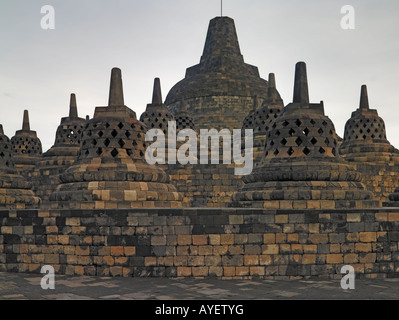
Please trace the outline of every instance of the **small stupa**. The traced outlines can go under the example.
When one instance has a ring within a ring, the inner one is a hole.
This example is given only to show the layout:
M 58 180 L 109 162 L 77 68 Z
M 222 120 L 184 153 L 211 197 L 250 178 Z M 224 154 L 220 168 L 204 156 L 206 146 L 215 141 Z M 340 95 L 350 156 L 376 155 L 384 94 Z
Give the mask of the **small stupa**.
M 253 146 L 254 164 L 257 165 L 262 158 L 265 146 L 267 133 L 270 128 L 270 123 L 276 119 L 280 114 L 284 107 L 284 103 L 276 89 L 275 74 L 270 72 L 269 77 L 269 85 L 267 98 L 263 102 L 260 108 L 258 108 L 258 100 L 256 95 L 254 98 L 254 110 L 244 119 L 242 129 L 244 134 L 245 130 L 248 129 L 253 130 Z
M 21 175 L 15 169 L 13 158 L 14 154 L 12 144 L 9 138 L 4 133 L 2 125 L 0 125 L 0 209 L 30 209 L 37 208 L 40 203 L 40 198 L 36 197 L 31 189 L 32 185 Z
M 25 176 L 28 174 L 28 171 L 34 168 L 36 163 L 40 158 L 42 154 L 42 145 L 40 140 L 37 136 L 36 131 L 31 130 L 30 127 L 29 114 L 28 110 L 24 110 L 23 119 L 22 130 L 16 131 L 15 135 L 11 139 L 12 144 L 14 153 L 13 156 L 15 168 L 18 172 Z
M 77 108 L 76 95 L 72 93 L 70 96 L 69 115 L 68 117 L 63 117 L 60 124 L 57 129 L 54 144 L 48 151 L 43 154 L 41 160 L 37 162 L 35 168 L 27 175 L 33 184 L 33 190 L 43 201 L 47 201 L 50 195 L 60 183 L 60 174 L 62 173 L 76 160 L 80 147 L 81 136 L 86 120 L 82 118 L 78 117 L 78 112 Z
M 93 119 L 86 122 L 82 135 L 80 148 L 77 159 L 60 177 L 61 183 L 50 197 L 51 207 L 88 209 L 150 207 L 182 207 L 182 197 L 170 183 L 168 175 L 157 166 L 146 164 L 145 153 L 147 146 L 145 139 L 147 129 L 144 123 L 137 120 L 136 113 L 124 105 L 122 78 L 121 69 L 115 68 L 112 71 L 108 107 L 96 107 Z
M 345 133 L 343 143 L 340 148 L 340 153 L 347 161 L 370 162 L 374 163 L 381 162 L 388 162 L 392 161 L 399 164 L 399 151 L 388 142 L 387 138 L 385 124 L 383 119 L 378 114 L 377 110 L 373 109 L 370 109 L 368 95 L 367 86 L 363 85 L 361 88 L 360 104 L 358 109 L 352 113 L 351 117 L 347 122 L 345 126 Z
M 242 178 L 245 184 L 233 197 L 233 205 L 241 207 L 256 207 L 280 209 L 321 209 L 378 207 L 378 201 L 372 201 L 373 197 L 372 193 L 366 190 L 361 181 L 362 177 L 360 173 L 356 172 L 349 164 L 338 157 L 337 137 L 333 123 L 324 113 L 324 106 L 323 102 L 317 104 L 309 103 L 308 87 L 306 66 L 305 62 L 299 62 L 296 66 L 293 102 L 286 106 L 281 115 L 270 124 L 270 129 L 267 134 L 265 151 L 259 166 L 254 168 L 253 173 Z

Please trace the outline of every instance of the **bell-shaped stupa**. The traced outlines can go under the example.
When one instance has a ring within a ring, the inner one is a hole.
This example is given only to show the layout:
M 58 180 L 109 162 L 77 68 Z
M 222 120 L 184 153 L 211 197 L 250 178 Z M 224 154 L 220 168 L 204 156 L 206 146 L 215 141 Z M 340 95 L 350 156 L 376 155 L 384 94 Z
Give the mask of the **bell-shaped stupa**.
M 271 72 L 269 75 L 269 85 L 267 98 L 263 101 L 262 105 L 258 109 L 258 100 L 256 95 L 254 98 L 254 110 L 244 119 L 242 129 L 244 135 L 245 129 L 253 130 L 253 153 L 255 166 L 262 158 L 265 146 L 267 133 L 270 128 L 270 123 L 278 117 L 284 107 L 283 101 L 278 93 L 276 89 L 275 75 Z
M 0 125 L 0 209 L 28 209 L 37 208 L 40 203 L 40 198 L 36 197 L 31 189 L 32 185 L 21 175 L 16 171 L 13 159 L 14 155 L 12 144 L 9 138 L 4 134 L 2 125 Z
M 351 117 L 347 122 L 345 126 L 345 131 L 343 143 L 340 148 L 340 153 L 347 161 L 370 162 L 374 163 L 379 162 L 387 162 L 394 161 L 395 163 L 399 163 L 399 151 L 388 142 L 387 138 L 385 124 L 383 119 L 378 114 L 377 110 L 373 109 L 370 109 L 367 89 L 367 85 L 362 85 L 361 92 L 360 105 L 358 109 L 352 113 Z
M 146 111 L 141 115 L 140 120 L 142 122 L 147 126 L 148 130 L 153 129 L 158 129 L 162 131 L 166 136 L 168 132 L 168 122 L 175 120 L 173 115 L 162 101 L 162 96 L 160 82 L 160 78 L 155 78 L 154 83 L 152 103 L 147 105 Z
M 41 142 L 37 135 L 36 131 L 31 130 L 30 127 L 29 115 L 28 110 L 24 110 L 23 119 L 22 129 L 17 131 L 11 139 L 12 144 L 14 152 L 13 156 L 15 167 L 17 171 L 25 176 L 27 175 L 29 170 L 33 169 L 36 163 L 40 158 L 42 154 L 42 147 Z
M 40 197 L 43 201 L 47 201 L 50 195 L 60 183 L 60 175 L 76 160 L 80 147 L 81 136 L 86 120 L 82 118 L 78 117 L 76 98 L 76 94 L 71 94 L 70 98 L 69 117 L 62 117 L 60 124 L 57 129 L 54 144 L 48 151 L 43 154 L 41 159 L 36 164 L 35 169 L 29 172 L 28 176 L 32 183 L 35 194 Z
M 379 202 L 370 200 L 374 197 L 371 192 L 365 190 L 361 174 L 353 170 L 351 166 L 338 158 L 337 137 L 333 123 L 324 113 L 324 107 L 323 102 L 317 104 L 309 103 L 308 87 L 306 65 L 300 61 L 296 66 L 293 102 L 286 106 L 281 115 L 270 124 L 270 129 L 267 135 L 264 155 L 258 167 L 254 168 L 253 173 L 242 178 L 245 184 L 233 197 L 233 206 L 239 206 L 290 209 L 313 209 L 354 208 L 377 207 Z
M 83 130 L 80 148 L 76 162 L 61 175 L 61 183 L 50 197 L 51 207 L 64 208 L 98 208 L 169 207 L 182 207 L 181 196 L 173 185 L 169 184 L 169 176 L 157 166 L 146 164 L 145 153 L 147 146 L 145 139 L 147 128 L 143 123 L 137 120 L 135 112 L 124 105 L 121 69 L 113 68 L 111 76 L 109 102 L 107 107 L 96 107 L 93 119 L 87 121 Z

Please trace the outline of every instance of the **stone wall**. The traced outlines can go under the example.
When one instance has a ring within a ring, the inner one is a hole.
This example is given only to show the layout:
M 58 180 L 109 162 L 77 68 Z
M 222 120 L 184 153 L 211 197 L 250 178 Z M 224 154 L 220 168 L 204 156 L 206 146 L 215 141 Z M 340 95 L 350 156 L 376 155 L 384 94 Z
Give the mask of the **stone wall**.
M 367 190 L 371 191 L 374 195 L 374 199 L 383 202 L 388 201 L 388 197 L 399 185 L 399 163 L 390 162 L 382 163 L 360 162 L 349 162 L 355 167 L 358 172 L 362 173 L 363 177 L 363 182 Z
M 280 279 L 312 277 L 341 278 L 340 269 L 343 265 L 353 265 L 359 277 L 399 277 L 399 209 L 349 210 L 315 210 L 310 212 L 297 210 L 217 209 L 206 208 L 201 209 L 138 209 L 116 210 L 28 210 L 0 211 L 0 271 L 39 273 L 42 265 L 52 265 L 57 273 L 75 275 L 158 277 L 216 277 L 225 279 L 254 277 Z

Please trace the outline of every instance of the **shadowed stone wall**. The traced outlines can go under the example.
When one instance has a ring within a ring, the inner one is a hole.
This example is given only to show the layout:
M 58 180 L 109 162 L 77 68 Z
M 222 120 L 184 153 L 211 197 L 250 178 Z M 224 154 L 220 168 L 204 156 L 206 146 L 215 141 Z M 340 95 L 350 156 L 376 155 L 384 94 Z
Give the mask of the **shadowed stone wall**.
M 226 279 L 255 277 L 277 279 L 309 277 L 342 278 L 340 270 L 343 265 L 354 266 L 358 277 L 399 277 L 399 209 L 334 210 L 314 210 L 214 209 L 206 208 L 201 209 L 139 209 L 117 210 L 26 210 L 0 211 L 0 271 L 39 273 L 42 265 L 52 265 L 58 274 L 80 275 L 154 277 L 216 277 Z

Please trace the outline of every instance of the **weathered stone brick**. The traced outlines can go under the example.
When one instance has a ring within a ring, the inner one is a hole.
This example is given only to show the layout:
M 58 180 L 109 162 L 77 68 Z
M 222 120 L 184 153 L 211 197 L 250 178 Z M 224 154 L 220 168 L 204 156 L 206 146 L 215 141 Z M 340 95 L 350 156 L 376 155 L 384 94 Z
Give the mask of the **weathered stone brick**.
M 275 217 L 275 223 L 278 224 L 283 224 L 288 223 L 288 215 L 277 214 Z
M 191 245 L 192 243 L 192 236 L 190 235 L 178 235 L 177 237 L 177 241 L 178 245 Z
M 187 266 L 187 261 L 188 257 L 186 256 L 175 256 L 174 259 L 174 266 Z
M 209 237 L 209 244 L 212 245 L 220 245 L 220 235 L 216 234 L 210 234 Z
M 375 263 L 376 261 L 376 253 L 360 253 L 359 256 L 359 262 L 362 263 Z
M 264 245 L 265 244 L 274 244 L 276 241 L 276 234 L 274 233 L 265 233 L 263 236 Z
M 191 256 L 189 257 L 188 258 L 188 266 L 204 266 L 205 261 L 205 257 L 203 256 Z
M 301 254 L 303 253 L 303 245 L 301 244 L 292 244 L 291 247 L 291 251 L 292 253 Z
M 124 247 L 122 246 L 112 246 L 110 247 L 111 255 L 112 256 L 123 256 L 124 254 Z
M 90 255 L 90 247 L 88 246 L 76 246 L 76 250 L 75 251 L 76 255 Z
M 340 253 L 341 251 L 341 245 L 339 244 L 330 244 L 329 247 L 329 252 L 332 253 Z
M 272 244 L 262 245 L 262 253 L 263 255 L 278 254 L 279 252 L 279 245 L 275 244 L 275 245 Z
M 309 238 L 310 243 L 315 244 L 325 243 L 324 244 L 328 243 L 328 235 L 326 234 L 309 234 Z
M 254 265 L 259 265 L 259 255 L 244 255 L 244 264 L 245 266 Z
M 111 266 L 113 266 L 115 264 L 115 260 L 114 257 L 110 256 L 105 256 L 103 257 L 103 261 L 104 261 L 106 265 Z
M 362 242 L 375 242 L 376 240 L 376 232 L 360 232 L 359 235 L 359 240 Z
M 388 221 L 395 222 L 399 221 L 399 212 L 389 212 L 388 215 Z
M 199 255 L 204 256 L 213 255 L 213 246 L 207 245 L 205 246 L 199 246 L 198 249 L 199 250 L 198 253 Z
M 348 254 L 345 254 L 344 257 L 344 263 L 350 264 L 357 263 L 359 262 L 359 258 L 358 254 L 352 253 Z
M 302 257 L 302 264 L 315 264 L 316 262 L 316 255 L 314 254 L 304 254 Z
M 66 220 L 65 225 L 68 226 L 80 226 L 80 218 L 72 217 L 74 218 L 66 218 Z
M 209 274 L 209 267 L 205 266 L 200 266 L 202 267 L 192 267 L 192 276 L 197 277 L 207 277 Z
M 208 236 L 206 235 L 192 235 L 192 241 L 193 245 L 201 246 L 209 244 L 208 243 Z
M 234 234 L 221 234 L 220 239 L 221 246 L 222 245 L 230 245 L 234 244 Z
M 259 258 L 259 265 L 268 266 L 268 265 L 272 265 L 273 261 L 272 255 L 260 255 Z
M 369 243 L 356 243 L 355 246 L 355 251 L 358 252 L 371 252 L 371 244 Z
M 157 257 L 144 257 L 144 265 L 147 267 L 153 266 L 157 266 Z
M 177 270 L 177 276 L 180 277 L 190 277 L 192 274 L 192 268 L 190 267 L 178 267 Z
M 136 247 L 131 246 L 127 246 L 123 248 L 124 252 L 124 255 L 127 256 L 127 257 L 136 255 Z

